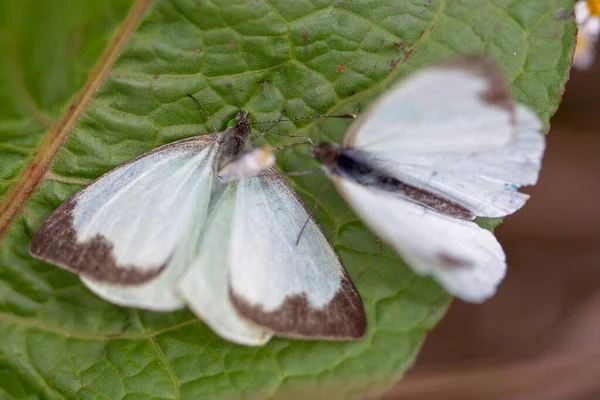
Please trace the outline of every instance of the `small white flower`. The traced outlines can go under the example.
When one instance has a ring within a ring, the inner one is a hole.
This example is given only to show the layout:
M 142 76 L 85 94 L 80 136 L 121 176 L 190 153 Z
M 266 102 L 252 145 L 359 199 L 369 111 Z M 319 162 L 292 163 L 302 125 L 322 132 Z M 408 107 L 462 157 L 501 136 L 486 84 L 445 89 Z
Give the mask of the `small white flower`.
M 575 5 L 575 17 L 578 29 L 577 39 L 573 63 L 574 66 L 579 69 L 584 69 L 588 68 L 593 64 L 595 56 L 595 49 L 600 33 L 600 0 L 578 1 Z

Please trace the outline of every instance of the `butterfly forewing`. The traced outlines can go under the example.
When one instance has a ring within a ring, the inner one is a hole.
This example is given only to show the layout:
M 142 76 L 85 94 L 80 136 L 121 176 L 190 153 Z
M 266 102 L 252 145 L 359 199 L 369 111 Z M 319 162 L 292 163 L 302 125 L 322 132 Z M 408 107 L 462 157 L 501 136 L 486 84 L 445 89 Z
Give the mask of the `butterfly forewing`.
M 541 124 L 534 112 L 522 106 L 518 106 L 516 114 L 517 126 L 516 134 L 507 145 L 501 147 L 464 155 L 448 154 L 443 158 L 432 157 L 420 163 L 387 165 L 391 173 L 425 189 L 441 195 L 452 201 L 462 205 L 478 216 L 489 217 L 500 217 L 514 213 L 524 205 L 529 196 L 517 190 L 522 186 L 535 184 L 538 177 L 545 145 Z
M 185 264 L 176 253 L 176 249 L 193 224 L 202 224 L 206 214 L 214 172 L 213 167 L 216 145 L 210 137 L 195 137 L 160 147 L 118 167 L 103 176 L 65 202 L 49 217 L 35 234 L 31 244 L 31 251 L 33 255 L 81 275 L 94 291 L 113 302 L 120 304 L 157 309 L 170 309 L 180 307 L 182 303 L 164 283 L 176 280 Z
M 344 145 L 364 152 L 382 169 L 403 182 L 438 194 L 464 207 L 476 216 L 499 217 L 512 213 L 523 205 L 528 197 L 517 191 L 518 186 L 535 183 L 540 166 L 544 148 L 544 141 L 539 120 L 533 112 L 522 106 L 515 106 L 500 71 L 490 58 L 473 57 L 428 68 L 408 78 L 380 100 L 367 112 L 364 119 L 355 123 L 345 138 Z
M 492 60 L 476 57 L 426 68 L 409 77 L 387 93 L 356 120 L 344 138 L 344 146 L 376 151 L 385 150 L 390 152 L 399 151 L 403 154 L 445 152 L 449 148 L 453 150 L 460 147 L 462 152 L 469 152 L 501 146 L 509 141 L 514 129 L 514 103 L 500 71 Z
M 332 340 L 348 340 L 360 338 L 365 332 L 366 322 L 362 302 L 333 248 L 293 190 L 277 172 L 269 168 L 259 176 L 239 182 L 236 195 L 236 203 L 228 263 L 231 299 L 241 315 L 253 322 L 271 330 L 278 335 L 297 338 L 322 338 Z M 305 221 L 311 217 L 297 245 L 298 235 Z

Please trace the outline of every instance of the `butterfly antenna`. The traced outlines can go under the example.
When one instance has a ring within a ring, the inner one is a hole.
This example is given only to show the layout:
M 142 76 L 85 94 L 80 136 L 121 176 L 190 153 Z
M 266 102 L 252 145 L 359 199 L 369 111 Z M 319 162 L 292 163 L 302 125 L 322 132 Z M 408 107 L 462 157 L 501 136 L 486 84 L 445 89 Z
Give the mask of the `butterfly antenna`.
M 215 125 L 212 119 L 201 104 L 192 94 L 186 93 L 186 95 L 192 99 L 193 99 L 212 126 L 213 127 L 213 131 L 212 135 L 215 139 L 218 133 Z
M 270 127 L 263 130 L 253 139 L 252 138 L 252 142 L 254 142 L 264 136 L 267 132 L 269 130 L 273 129 L 280 121 L 278 120 L 276 121 L 274 121 L 274 122 Z M 282 118 L 285 112 L 285 110 L 284 110 L 280 117 L 280 119 Z
M 268 128 L 263 131 L 263 133 L 258 137 L 262 137 L 264 134 L 269 133 L 275 134 L 275 135 L 284 137 L 295 138 L 299 138 L 303 139 L 307 142 L 314 147 L 315 147 L 315 145 L 311 138 L 307 136 L 299 135 L 284 134 L 269 128 Z
M 296 121 L 302 120 L 315 119 L 330 118 L 351 119 L 355 119 L 357 115 L 351 114 L 346 114 L 332 115 L 324 114 L 326 115 L 310 116 L 293 118 L 273 120 L 261 121 L 251 123 L 252 125 L 268 123 L 274 123 Z
M 271 149 L 276 151 L 283 150 L 289 148 L 298 146 L 303 145 L 310 145 L 314 147 L 314 144 L 311 142 L 305 141 L 307 142 L 297 142 L 286 145 L 273 148 Z
M 328 188 L 331 182 L 329 181 L 328 181 L 324 183 L 319 191 L 312 208 L 310 213 L 307 218 L 301 229 L 297 239 L 296 244 L 298 247 L 300 240 L 301 236 L 307 225 L 312 215 L 313 217 L 315 212 L 322 195 L 327 187 Z
M 287 176 L 303 176 L 318 172 L 323 172 L 323 169 L 319 167 L 304 171 L 299 171 L 282 173 L 282 175 Z

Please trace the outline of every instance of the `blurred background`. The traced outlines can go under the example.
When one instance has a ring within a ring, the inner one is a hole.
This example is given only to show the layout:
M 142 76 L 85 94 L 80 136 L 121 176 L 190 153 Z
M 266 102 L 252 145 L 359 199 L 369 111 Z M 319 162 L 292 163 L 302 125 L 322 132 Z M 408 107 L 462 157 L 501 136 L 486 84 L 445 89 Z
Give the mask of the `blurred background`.
M 550 400 L 556 399 L 577 400 L 600 399 L 600 61 L 599 57 L 589 70 L 572 70 L 561 105 L 552 120 L 543 167 L 538 185 L 525 190 L 533 196 L 523 209 L 506 219 L 495 231 L 507 254 L 508 273 L 496 296 L 482 305 L 471 305 L 455 300 L 443 320 L 426 339 L 417 362 L 401 382 L 386 395 L 385 399 L 451 400 L 455 399 Z

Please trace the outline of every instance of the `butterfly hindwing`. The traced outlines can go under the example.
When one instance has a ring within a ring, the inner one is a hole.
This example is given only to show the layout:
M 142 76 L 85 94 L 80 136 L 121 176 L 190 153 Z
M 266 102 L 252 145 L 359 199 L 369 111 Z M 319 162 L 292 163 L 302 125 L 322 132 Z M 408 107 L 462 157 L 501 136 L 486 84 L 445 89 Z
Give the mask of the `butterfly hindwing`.
M 447 216 L 421 206 L 387 192 L 374 190 L 346 179 L 334 177 L 334 182 L 339 191 L 368 226 L 395 249 L 418 274 L 433 276 L 451 294 L 469 302 L 480 302 L 492 296 L 505 274 L 506 268 L 505 255 L 500 245 L 491 232 L 481 228 L 473 222 Z
M 198 255 L 178 284 L 178 290 L 192 311 L 198 315 L 212 330 L 222 337 L 233 342 L 246 345 L 261 345 L 267 342 L 271 336 L 271 332 L 261 328 L 241 317 L 230 300 L 229 293 L 227 262 L 232 234 L 235 206 L 236 184 L 232 183 L 223 186 L 216 195 L 213 203 L 210 208 L 210 214 L 206 226 L 206 234 L 196 230 L 194 236 L 198 238 Z

